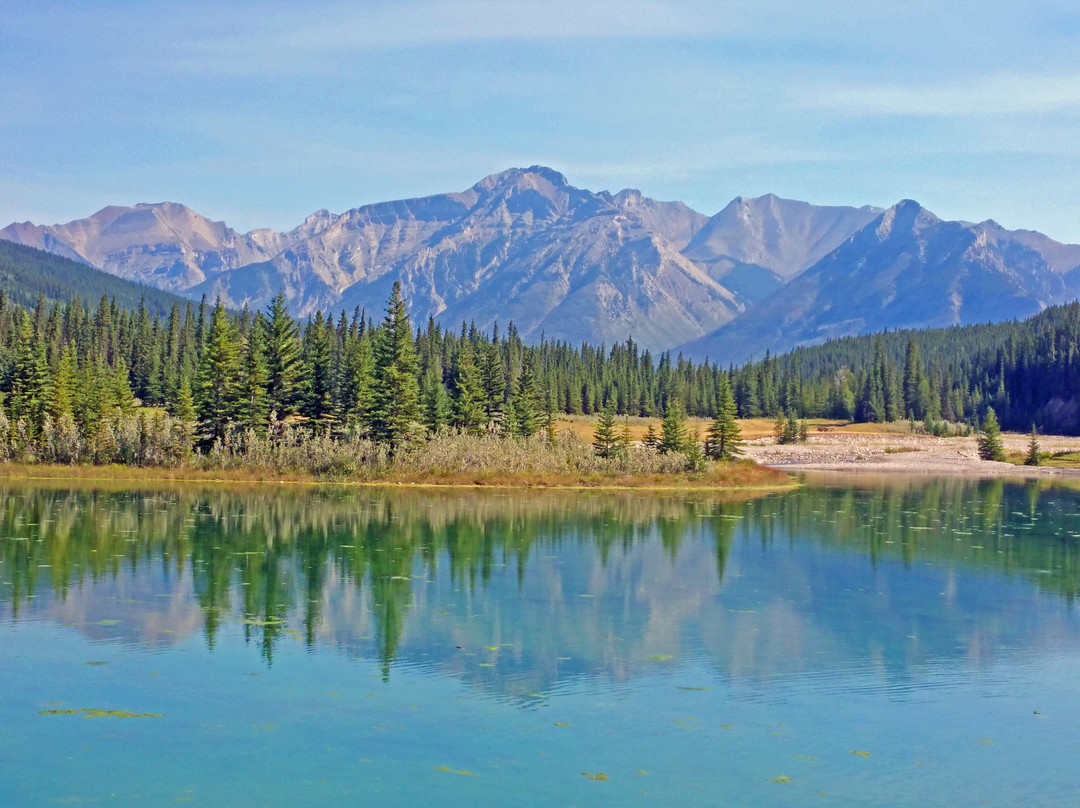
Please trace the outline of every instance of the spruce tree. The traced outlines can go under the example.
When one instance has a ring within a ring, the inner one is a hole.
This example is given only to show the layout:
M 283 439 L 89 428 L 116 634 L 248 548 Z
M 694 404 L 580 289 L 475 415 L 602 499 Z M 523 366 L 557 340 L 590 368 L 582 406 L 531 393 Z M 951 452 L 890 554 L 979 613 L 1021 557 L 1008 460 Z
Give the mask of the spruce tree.
M 1030 466 L 1037 466 L 1041 465 L 1040 448 L 1038 441 L 1038 434 L 1035 426 L 1033 423 L 1030 435 L 1028 449 L 1024 464 Z
M 407 440 L 413 424 L 419 417 L 419 387 L 417 379 L 417 361 L 413 335 L 399 281 L 395 281 L 387 306 L 384 321 L 375 336 L 374 353 L 374 378 L 370 430 L 374 439 L 387 444 L 391 455 Z
M 659 447 L 659 438 L 657 435 L 654 425 L 650 423 L 647 428 L 642 441 L 644 447 L 651 451 L 657 451 Z
M 615 417 L 612 409 L 608 406 L 600 413 L 593 436 L 593 447 L 595 456 L 604 459 L 609 459 L 615 456 L 617 449 L 618 439 L 615 433 Z
M 316 431 L 327 431 L 333 417 L 333 362 L 332 323 L 324 318 L 320 310 L 306 328 L 303 343 L 303 364 L 306 370 L 302 387 L 300 413 L 307 418 L 312 429 Z
M 506 383 L 505 378 L 505 369 L 499 348 L 496 327 L 491 341 L 482 341 L 479 366 L 484 394 L 484 405 L 487 423 L 498 425 L 503 413 Z
M 983 421 L 981 430 L 977 440 L 978 454 L 981 459 L 1001 462 L 1005 461 L 1005 454 L 1000 435 L 1000 426 L 993 407 L 989 407 Z
M 454 358 L 454 393 L 452 406 L 454 426 L 468 434 L 480 434 L 483 430 L 486 417 L 483 404 L 484 394 L 481 375 L 475 361 L 473 345 L 470 339 L 464 337 Z
M 267 389 L 269 407 L 281 419 L 294 412 L 301 375 L 301 346 L 296 323 L 289 315 L 284 292 L 280 291 L 275 297 L 268 310 L 268 329 L 266 349 L 268 378 Z
M 449 398 L 442 380 L 442 372 L 438 357 L 433 351 L 429 356 L 422 386 L 422 420 L 429 435 L 436 435 L 445 428 L 448 422 L 449 414 Z
M 341 404 L 344 417 L 348 423 L 361 425 L 367 427 L 371 413 L 374 378 L 374 362 L 371 329 L 364 329 L 357 337 L 348 339 L 343 360 L 341 391 Z
M 260 313 L 254 319 L 248 331 L 247 344 L 243 360 L 239 413 L 239 420 L 245 427 L 254 430 L 258 433 L 265 433 L 268 425 L 269 410 L 269 397 L 267 393 L 267 387 L 269 376 L 265 352 L 265 321 Z
M 741 432 L 735 417 L 736 408 L 726 376 L 721 377 L 716 416 L 707 431 L 706 456 L 712 459 L 724 461 L 736 459 L 740 454 Z
M 507 433 L 514 437 L 531 438 L 540 429 L 540 403 L 531 354 L 527 354 L 523 362 L 521 371 L 516 381 L 509 405 L 507 416 Z
M 190 384 L 186 376 L 181 380 L 173 414 L 178 421 L 177 440 L 181 456 L 185 456 L 192 451 L 197 416 Z
M 17 340 L 14 363 L 10 379 L 10 394 L 8 402 L 8 414 L 12 422 L 23 419 L 26 423 L 30 439 L 35 439 L 40 436 L 48 409 L 50 394 L 50 377 L 43 341 L 37 338 L 29 319 L 24 314 L 17 327 Z
M 134 394 L 129 383 L 129 374 L 126 363 L 119 359 L 111 374 L 109 390 L 110 402 L 115 419 L 131 415 L 135 409 Z
M 632 445 L 632 439 L 628 420 L 624 420 L 617 441 L 617 451 L 619 455 L 624 457 L 628 456 Z
M 220 300 L 212 311 L 200 366 L 196 404 L 202 441 L 206 446 L 224 438 L 237 415 L 239 399 L 240 353 L 238 335 Z
M 660 453 L 681 452 L 686 449 L 688 443 L 685 411 L 678 398 L 670 397 L 668 401 L 661 427 L 661 435 L 659 445 Z
M 60 360 L 51 387 L 51 395 L 48 410 L 54 420 L 59 420 L 62 416 L 72 414 L 74 405 L 78 375 L 78 366 L 72 348 L 68 345 L 63 348 Z

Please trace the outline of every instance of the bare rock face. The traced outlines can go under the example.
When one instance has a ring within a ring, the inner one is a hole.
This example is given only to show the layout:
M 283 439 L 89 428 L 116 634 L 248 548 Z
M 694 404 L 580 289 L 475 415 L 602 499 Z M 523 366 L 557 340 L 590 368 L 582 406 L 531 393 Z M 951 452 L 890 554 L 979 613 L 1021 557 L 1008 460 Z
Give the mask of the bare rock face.
M 609 341 L 631 336 L 653 349 L 669 347 L 712 330 L 744 308 L 740 298 L 679 252 L 708 219 L 679 202 L 658 202 L 629 189 L 614 195 L 574 188 L 557 171 L 537 166 L 491 175 L 464 192 L 364 206 L 338 215 L 320 210 L 286 233 L 263 230 L 242 234 L 173 203 L 106 208 L 86 219 L 63 225 L 14 224 L 0 231 L 0 237 L 60 253 L 116 274 L 197 298 L 204 294 L 233 306 L 262 307 L 282 288 L 300 315 L 327 308 L 380 310 L 395 280 L 402 280 L 416 322 L 435 315 L 452 327 L 464 319 L 483 327 L 513 320 L 524 338 Z
M 268 251 L 276 249 L 275 239 L 240 235 L 221 222 L 213 222 L 180 204 L 166 202 L 125 207 L 106 207 L 89 217 L 63 225 L 35 226 L 28 223 L 10 225 L 0 231 L 2 238 L 42 249 L 84 262 L 118 276 L 181 293 L 211 276 L 226 269 L 269 258 Z
M 729 361 L 866 330 L 981 321 L 1021 316 L 1080 291 L 1080 247 L 1059 244 L 1034 231 L 1009 232 L 990 221 L 978 225 L 941 221 L 912 202 L 889 209 L 816 206 L 769 195 L 755 199 L 737 198 L 711 219 L 679 202 L 659 202 L 630 189 L 613 194 L 578 189 L 551 168 L 536 166 L 490 175 L 463 192 L 368 205 L 338 214 L 318 210 L 289 232 L 258 230 L 242 234 L 173 202 L 106 208 L 87 218 L 61 225 L 12 224 L 0 231 L 0 237 L 72 258 L 117 275 L 198 299 L 202 294 L 232 306 L 262 307 L 282 288 L 296 314 L 365 308 L 377 318 L 395 281 L 402 281 L 415 323 L 434 317 L 453 329 L 465 320 L 483 328 L 513 321 L 524 338 L 613 343 L 630 338 L 655 351 L 681 346 L 688 354 Z

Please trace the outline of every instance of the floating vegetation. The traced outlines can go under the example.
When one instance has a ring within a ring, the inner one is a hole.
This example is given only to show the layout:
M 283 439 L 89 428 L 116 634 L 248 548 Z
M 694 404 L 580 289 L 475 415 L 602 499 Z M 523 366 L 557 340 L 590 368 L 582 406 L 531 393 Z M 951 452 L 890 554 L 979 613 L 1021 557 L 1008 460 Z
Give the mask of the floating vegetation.
M 772 780 L 772 782 L 777 783 L 788 783 L 792 782 L 792 777 L 785 775 L 780 775 Z
M 47 715 L 77 715 L 81 714 L 84 718 L 104 718 L 108 717 L 123 718 L 132 718 L 163 717 L 164 714 L 148 713 L 135 713 L 123 710 L 105 710 L 94 708 L 84 708 L 82 709 L 65 709 L 41 710 L 38 714 Z
M 592 773 L 586 772 L 582 772 L 582 775 L 593 781 L 606 781 L 610 779 L 609 776 L 604 773 L 600 772 Z
M 468 770 L 461 769 L 461 770 L 451 768 L 444 765 L 442 766 L 434 767 L 435 771 L 450 773 L 467 776 L 478 776 L 477 774 Z
M 979 741 L 984 744 L 991 745 L 994 743 L 992 740 L 985 738 L 980 738 Z
M 655 654 L 648 657 L 650 660 L 659 661 L 666 661 L 672 658 L 672 655 L 668 654 Z
M 555 722 L 554 725 L 557 726 L 562 727 L 571 726 L 570 722 Z
M 855 755 L 863 758 L 867 758 L 871 757 L 871 753 L 867 751 L 861 750 L 849 750 L 849 754 Z
M 115 619 L 105 619 L 103 620 L 97 621 L 96 625 L 107 627 L 116 625 L 120 622 Z

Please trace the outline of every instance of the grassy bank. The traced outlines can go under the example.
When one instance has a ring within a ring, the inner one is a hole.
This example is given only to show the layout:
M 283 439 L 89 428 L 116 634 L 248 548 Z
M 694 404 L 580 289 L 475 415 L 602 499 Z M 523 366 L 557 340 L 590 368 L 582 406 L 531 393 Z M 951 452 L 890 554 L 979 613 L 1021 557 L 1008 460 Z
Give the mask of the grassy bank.
M 275 439 L 253 436 L 215 446 L 207 455 L 194 454 L 166 463 L 116 464 L 61 464 L 53 462 L 26 462 L 26 457 L 0 464 L 0 476 L 14 478 L 109 480 L 132 482 L 161 481 L 223 482 L 332 483 L 379 485 L 526 487 L 540 488 L 753 489 L 786 487 L 794 484 L 789 475 L 750 462 L 708 463 L 695 468 L 690 459 L 679 453 L 661 454 L 636 446 L 611 459 L 596 458 L 590 445 L 570 431 L 563 432 L 553 444 L 541 438 L 522 440 L 492 436 L 445 435 L 431 441 L 421 440 L 392 456 L 381 446 L 362 439 L 349 440 L 322 438 L 291 431 Z

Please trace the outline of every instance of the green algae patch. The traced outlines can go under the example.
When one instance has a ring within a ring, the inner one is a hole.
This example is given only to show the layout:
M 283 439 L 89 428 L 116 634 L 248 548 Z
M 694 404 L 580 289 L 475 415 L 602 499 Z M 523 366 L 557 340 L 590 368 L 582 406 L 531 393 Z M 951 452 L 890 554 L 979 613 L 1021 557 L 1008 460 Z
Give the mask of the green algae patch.
M 85 708 L 81 709 L 68 709 L 64 710 L 56 709 L 38 711 L 42 715 L 81 715 L 85 718 L 136 718 L 163 717 L 164 714 L 150 713 L 138 713 L 122 710 L 105 710 L 94 708 Z
M 589 772 L 582 772 L 582 776 L 584 776 L 591 780 L 596 781 L 606 781 L 610 779 L 608 775 L 602 772 L 591 773 Z
M 667 654 L 657 654 L 651 655 L 647 658 L 654 661 L 666 661 L 671 659 L 673 655 Z
M 867 751 L 861 750 L 849 750 L 849 754 L 855 755 L 863 758 L 867 758 L 871 757 L 871 753 Z
M 479 776 L 475 773 L 467 770 L 456 770 L 444 765 L 442 766 L 434 767 L 434 770 L 440 772 L 452 773 L 467 776 Z
M 785 775 L 780 775 L 772 780 L 772 782 L 777 783 L 788 783 L 792 782 L 792 777 Z

